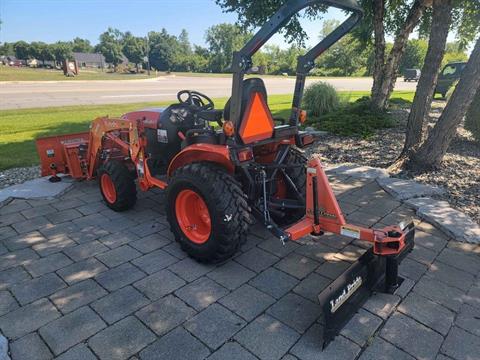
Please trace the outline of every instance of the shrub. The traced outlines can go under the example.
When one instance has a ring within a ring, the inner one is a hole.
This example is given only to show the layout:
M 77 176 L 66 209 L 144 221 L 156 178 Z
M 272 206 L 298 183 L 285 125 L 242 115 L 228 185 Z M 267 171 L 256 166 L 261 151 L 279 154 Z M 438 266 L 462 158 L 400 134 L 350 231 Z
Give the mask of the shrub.
M 476 141 L 480 142 L 480 89 L 477 91 L 474 99 L 470 106 L 465 118 L 465 128 L 471 132 Z
M 374 134 L 375 130 L 385 128 L 391 127 L 395 124 L 390 116 L 384 112 L 372 111 L 369 97 L 362 97 L 356 101 L 343 106 L 338 110 L 314 119 L 309 123 L 313 126 L 321 130 L 330 132 L 334 134 L 345 136 L 360 136 L 366 138 Z
M 317 82 L 310 85 L 306 90 L 303 98 L 304 104 L 304 108 L 308 111 L 311 116 L 317 117 L 338 109 L 340 105 L 340 101 L 339 96 L 336 91 L 334 87 L 329 84 L 322 82 Z

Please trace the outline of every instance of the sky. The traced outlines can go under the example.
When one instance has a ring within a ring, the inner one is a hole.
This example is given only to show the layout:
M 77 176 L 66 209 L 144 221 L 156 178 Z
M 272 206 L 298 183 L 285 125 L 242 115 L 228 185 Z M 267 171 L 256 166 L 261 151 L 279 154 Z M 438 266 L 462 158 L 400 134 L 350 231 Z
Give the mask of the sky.
M 223 13 L 221 8 L 212 0 L 0 0 L 0 18 L 2 22 L 0 30 L 0 42 L 14 42 L 19 40 L 32 41 L 55 42 L 59 40 L 68 41 L 75 37 L 86 38 L 93 44 L 98 43 L 98 36 L 110 26 L 123 31 L 130 31 L 137 36 L 144 36 L 150 31 L 158 31 L 165 27 L 170 34 L 178 35 L 184 27 L 188 31 L 190 40 L 194 44 L 205 46 L 204 33 L 210 26 L 224 22 L 234 23 L 237 19 L 236 15 L 232 13 Z M 307 47 L 313 45 L 318 41 L 318 36 L 322 25 L 321 21 L 314 22 L 302 20 L 305 30 L 310 36 L 310 40 L 306 42 Z M 347 17 L 341 10 L 332 9 L 324 15 L 324 19 L 330 19 L 334 18 L 341 21 Z M 269 43 L 276 44 L 284 48 L 288 46 L 282 36 L 274 36 Z

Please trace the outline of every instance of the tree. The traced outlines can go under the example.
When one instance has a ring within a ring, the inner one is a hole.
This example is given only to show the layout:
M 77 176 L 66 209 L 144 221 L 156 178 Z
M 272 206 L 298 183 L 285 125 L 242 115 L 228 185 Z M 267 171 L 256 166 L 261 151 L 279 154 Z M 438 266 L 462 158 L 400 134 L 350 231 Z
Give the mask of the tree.
M 28 43 L 24 41 L 19 41 L 15 43 L 14 42 L 13 47 L 16 58 L 22 60 L 26 60 L 30 58 L 30 47 Z
M 123 53 L 127 58 L 130 62 L 135 63 L 137 74 L 139 70 L 139 64 L 143 62 L 143 59 L 146 54 L 146 46 L 145 39 L 143 38 L 133 36 L 130 32 L 126 32 L 124 36 L 123 41 Z
M 29 49 L 30 57 L 34 59 L 40 59 L 40 57 L 42 49 L 46 44 L 42 42 L 31 42 L 29 46 Z
M 208 45 L 211 56 L 211 63 L 210 68 L 215 72 L 224 72 L 228 71 L 232 57 L 233 52 L 239 50 L 252 35 L 243 30 L 240 26 L 226 23 L 222 23 L 209 28 L 206 33 L 206 41 Z
M 100 41 L 96 48 L 102 53 L 107 63 L 111 63 L 114 67 L 115 72 L 118 64 L 122 63 L 123 59 L 122 48 L 122 42 L 123 34 L 118 29 L 108 28 L 106 32 L 102 33 L 100 36 Z
M 93 52 L 94 49 L 89 40 L 77 37 L 73 39 L 72 44 L 72 51 L 75 52 L 89 53 Z
M 411 39 L 406 43 L 405 51 L 399 66 L 399 73 L 403 73 L 405 69 L 417 68 L 420 69 L 423 67 L 428 47 L 428 42 L 423 39 Z
M 420 144 L 422 137 L 423 122 L 430 109 L 439 72 L 445 50 L 445 46 L 452 18 L 452 12 L 453 0 L 433 0 L 433 11 L 430 35 L 425 61 L 409 115 L 407 124 L 406 139 L 402 153 L 400 157 L 400 162 L 402 162 L 404 157 L 413 149 Z
M 173 70 L 175 66 L 176 56 L 179 46 L 177 38 L 174 36 L 167 33 L 166 29 L 162 29 L 161 32 L 150 32 L 149 35 L 150 52 L 149 55 L 151 65 L 158 70 L 163 71 L 169 71 Z
M 59 41 L 54 44 L 53 45 L 53 52 L 55 60 L 60 63 L 66 60 L 67 60 L 71 59 L 72 55 L 72 50 L 71 43 L 69 42 L 65 42 Z
M 14 53 L 14 48 L 13 43 L 4 42 L 4 43 L 0 45 L 0 55 L 8 56 L 9 55 L 13 55 Z
M 427 170 L 439 167 L 448 148 L 456 132 L 457 127 L 463 119 L 474 98 L 476 92 L 480 87 L 480 38 L 478 38 L 471 54 L 469 60 L 455 89 L 449 101 L 427 139 L 420 147 L 417 151 L 412 154 L 408 163 L 408 167 L 413 168 L 418 168 L 423 170 Z
M 39 59 L 40 60 L 42 61 L 44 66 L 45 66 L 45 61 L 54 61 L 55 59 L 54 45 L 46 44 L 44 44 L 41 48 Z

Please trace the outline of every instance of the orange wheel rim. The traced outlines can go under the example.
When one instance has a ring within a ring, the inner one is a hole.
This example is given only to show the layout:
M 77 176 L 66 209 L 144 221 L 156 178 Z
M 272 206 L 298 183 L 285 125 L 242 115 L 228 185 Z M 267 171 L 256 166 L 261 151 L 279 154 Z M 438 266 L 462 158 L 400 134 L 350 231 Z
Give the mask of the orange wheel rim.
M 101 185 L 102 191 L 107 201 L 112 204 L 115 203 L 117 196 L 115 187 L 113 182 L 111 178 L 108 174 L 103 174 L 101 177 Z
M 194 243 L 199 244 L 203 244 L 209 239 L 211 232 L 211 220 L 208 208 L 204 200 L 199 194 L 192 190 L 182 190 L 177 195 L 175 203 L 175 210 L 178 223 L 185 236 Z

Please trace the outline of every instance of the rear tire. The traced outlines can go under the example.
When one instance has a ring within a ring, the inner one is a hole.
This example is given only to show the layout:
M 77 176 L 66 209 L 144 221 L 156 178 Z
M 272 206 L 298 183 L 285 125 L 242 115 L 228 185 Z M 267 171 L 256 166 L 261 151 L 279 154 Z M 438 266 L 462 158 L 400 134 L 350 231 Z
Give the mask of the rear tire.
M 193 163 L 177 169 L 167 187 L 167 205 L 166 211 L 171 230 L 183 250 L 191 257 L 202 262 L 221 262 L 231 257 L 246 239 L 251 219 L 250 211 L 246 196 L 243 192 L 239 183 L 223 169 L 213 164 L 205 163 Z M 188 221 L 195 223 L 189 225 Z M 196 205 L 200 204 L 200 208 Z
M 97 173 L 98 177 L 101 194 L 107 206 L 113 210 L 118 212 L 127 210 L 133 207 L 136 202 L 137 194 L 135 182 L 135 178 L 126 166 L 121 161 L 107 161 L 99 168 Z

